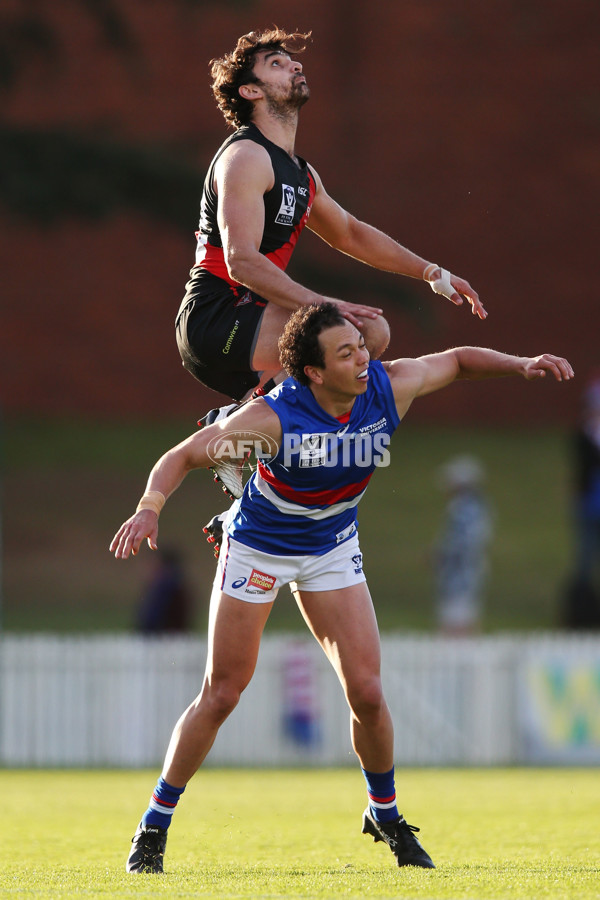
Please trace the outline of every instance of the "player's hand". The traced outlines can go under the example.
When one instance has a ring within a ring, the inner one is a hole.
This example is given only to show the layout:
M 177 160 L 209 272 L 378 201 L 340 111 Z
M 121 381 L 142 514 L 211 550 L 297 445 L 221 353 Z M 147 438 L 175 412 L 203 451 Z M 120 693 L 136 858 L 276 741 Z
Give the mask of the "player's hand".
M 543 354 L 537 357 L 528 359 L 525 364 L 524 377 L 528 380 L 545 377 L 547 372 L 553 375 L 557 381 L 567 381 L 574 377 L 574 372 L 572 367 L 566 359 L 549 354 Z
M 451 285 L 455 289 L 455 293 L 450 297 L 451 301 L 457 305 L 462 305 L 463 301 L 463 297 L 470 303 L 472 314 L 477 316 L 482 320 L 486 319 L 488 314 L 480 300 L 477 293 L 466 280 L 462 279 L 457 276 L 451 275 Z
M 338 307 L 343 317 L 350 321 L 355 327 L 360 329 L 362 327 L 364 318 L 372 319 L 376 319 L 383 313 L 382 309 L 363 304 L 358 304 L 346 301 L 343 301 L 332 298 L 324 298 L 324 302 L 334 302 Z
M 472 315 L 477 315 L 480 319 L 484 320 L 488 314 L 480 300 L 477 293 L 466 280 L 452 274 L 445 269 L 437 268 L 427 280 L 434 292 L 445 297 L 455 304 L 459 306 L 463 304 L 463 297 L 467 300 L 471 306 Z
M 154 511 L 144 508 L 128 519 L 120 528 L 115 535 L 109 547 L 117 559 L 127 559 L 130 554 L 136 555 L 144 539 L 146 539 L 151 550 L 157 550 L 158 516 Z

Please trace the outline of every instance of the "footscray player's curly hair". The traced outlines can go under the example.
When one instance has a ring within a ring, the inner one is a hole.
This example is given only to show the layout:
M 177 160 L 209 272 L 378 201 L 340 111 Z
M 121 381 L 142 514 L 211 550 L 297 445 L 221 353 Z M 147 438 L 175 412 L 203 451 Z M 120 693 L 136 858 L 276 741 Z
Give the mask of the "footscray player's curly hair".
M 287 322 L 278 343 L 280 361 L 284 370 L 302 384 L 307 385 L 311 382 L 304 372 L 305 366 L 316 366 L 324 369 L 325 363 L 323 350 L 319 341 L 319 335 L 328 328 L 346 325 L 347 321 L 333 302 L 304 306 L 295 311 Z

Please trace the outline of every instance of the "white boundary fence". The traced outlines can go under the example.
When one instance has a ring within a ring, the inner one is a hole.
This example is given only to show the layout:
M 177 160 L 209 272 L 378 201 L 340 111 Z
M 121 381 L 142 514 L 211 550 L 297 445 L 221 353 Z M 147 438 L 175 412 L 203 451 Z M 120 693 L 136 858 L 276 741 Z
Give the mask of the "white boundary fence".
M 600 636 L 505 636 L 460 640 L 405 635 L 383 637 L 384 684 L 396 731 L 396 765 L 499 765 L 539 763 L 600 764 Z M 119 635 L 87 637 L 6 635 L 0 638 L 0 766 L 131 767 L 160 766 L 174 721 L 200 689 L 206 654 L 206 642 L 192 637 L 151 639 Z M 339 684 L 318 646 L 309 638 L 264 636 L 256 674 L 236 710 L 222 728 L 206 764 L 213 765 L 342 765 L 355 763 L 349 739 L 348 712 Z

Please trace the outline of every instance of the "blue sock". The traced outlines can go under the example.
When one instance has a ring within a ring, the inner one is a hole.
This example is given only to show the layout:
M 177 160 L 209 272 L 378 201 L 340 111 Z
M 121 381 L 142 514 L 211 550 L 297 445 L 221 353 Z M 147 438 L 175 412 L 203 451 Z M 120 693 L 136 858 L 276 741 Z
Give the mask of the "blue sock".
M 158 780 L 156 787 L 150 799 L 148 808 L 142 818 L 142 825 L 156 825 L 166 829 L 170 826 L 172 816 L 179 799 L 186 787 L 180 788 L 169 785 L 161 776 Z
M 381 823 L 396 821 L 399 815 L 396 803 L 396 797 L 394 775 L 394 766 L 388 773 L 372 773 L 362 769 L 366 782 L 370 809 L 374 819 Z

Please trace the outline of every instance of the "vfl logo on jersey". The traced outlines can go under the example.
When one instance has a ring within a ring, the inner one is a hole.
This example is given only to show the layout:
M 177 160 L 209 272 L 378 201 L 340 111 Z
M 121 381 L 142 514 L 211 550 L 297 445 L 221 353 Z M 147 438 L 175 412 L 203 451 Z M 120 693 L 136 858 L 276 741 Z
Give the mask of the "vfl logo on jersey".
M 362 553 L 359 553 L 352 556 L 352 562 L 355 568 L 354 569 L 355 574 L 360 574 L 363 568 L 362 563 Z
M 325 464 L 327 450 L 331 437 L 328 433 L 316 434 L 303 434 L 302 444 L 299 453 L 299 463 L 300 467 L 316 467 Z
M 248 587 L 254 587 L 259 589 L 263 592 L 271 590 L 274 588 L 276 581 L 276 577 L 259 571 L 254 568 L 248 581 Z M 247 588 L 246 593 L 252 593 Z
M 275 224 L 292 225 L 294 216 L 296 201 L 295 192 L 293 187 L 286 184 L 282 184 L 282 202 L 278 214 L 275 219 Z

